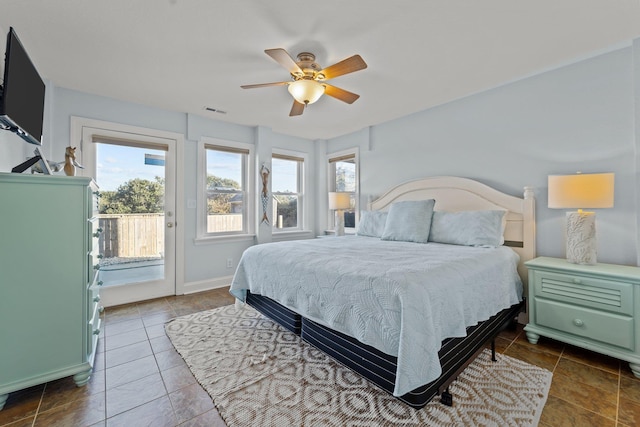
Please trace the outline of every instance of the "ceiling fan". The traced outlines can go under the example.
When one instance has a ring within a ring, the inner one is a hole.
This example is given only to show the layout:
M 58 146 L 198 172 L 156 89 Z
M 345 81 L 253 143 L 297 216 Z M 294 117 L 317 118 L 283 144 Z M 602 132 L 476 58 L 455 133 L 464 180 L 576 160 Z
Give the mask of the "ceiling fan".
M 306 106 L 315 102 L 324 94 L 325 94 L 350 104 L 358 99 L 359 95 L 326 83 L 326 81 L 340 76 L 367 68 L 367 65 L 359 55 L 354 55 L 335 64 L 323 69 L 315 62 L 315 55 L 308 52 L 302 52 L 297 55 L 298 62 L 294 60 L 284 48 L 266 49 L 264 52 L 290 72 L 292 81 L 245 85 L 240 87 L 244 89 L 288 85 L 288 90 L 295 100 L 289 116 L 296 116 L 302 114 Z

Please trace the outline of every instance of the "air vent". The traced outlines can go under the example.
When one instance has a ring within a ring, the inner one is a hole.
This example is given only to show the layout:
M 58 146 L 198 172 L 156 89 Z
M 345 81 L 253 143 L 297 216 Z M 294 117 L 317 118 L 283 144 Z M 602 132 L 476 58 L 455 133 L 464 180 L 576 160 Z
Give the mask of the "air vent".
M 219 109 L 208 107 L 204 107 L 205 110 L 208 111 L 217 113 L 222 114 L 227 114 L 227 112 Z

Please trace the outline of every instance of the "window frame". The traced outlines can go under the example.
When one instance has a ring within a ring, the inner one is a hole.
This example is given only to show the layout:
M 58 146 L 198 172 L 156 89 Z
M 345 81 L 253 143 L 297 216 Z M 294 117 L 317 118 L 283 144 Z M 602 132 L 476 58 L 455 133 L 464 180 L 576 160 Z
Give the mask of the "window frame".
M 308 155 L 304 153 L 273 148 L 271 157 L 272 175 L 273 177 L 273 159 L 276 158 L 284 160 L 292 160 L 298 162 L 297 169 L 297 192 L 279 192 L 271 190 L 272 204 L 274 196 L 279 195 L 289 196 L 293 195 L 297 196 L 297 227 L 277 228 L 277 219 L 275 209 L 273 209 L 272 230 L 273 234 L 287 233 L 304 231 L 308 222 L 305 214 L 307 210 L 306 207 L 306 185 L 305 175 L 306 169 L 305 164 L 308 160 Z M 273 178 L 271 184 L 273 188 Z
M 197 185 L 196 205 L 197 213 L 196 217 L 197 227 L 195 243 L 247 240 L 253 240 L 255 236 L 255 172 L 254 163 L 255 147 L 251 144 L 208 137 L 201 137 L 198 144 Z M 210 149 L 230 152 L 243 153 L 242 171 L 243 215 L 243 230 L 227 232 L 207 232 L 207 196 L 206 192 L 207 172 L 207 151 Z
M 360 181 L 359 176 L 360 172 L 359 159 L 359 149 L 357 147 L 328 154 L 326 159 L 327 163 L 327 168 L 328 192 L 332 192 L 336 191 L 336 163 L 341 160 L 353 159 L 355 167 L 355 191 L 352 193 L 354 197 L 354 205 L 353 209 L 355 218 L 354 223 L 354 227 L 345 227 L 345 234 L 355 234 L 356 229 L 359 222 L 360 190 Z M 327 207 L 327 217 L 328 231 L 331 232 L 335 229 L 335 213 Z

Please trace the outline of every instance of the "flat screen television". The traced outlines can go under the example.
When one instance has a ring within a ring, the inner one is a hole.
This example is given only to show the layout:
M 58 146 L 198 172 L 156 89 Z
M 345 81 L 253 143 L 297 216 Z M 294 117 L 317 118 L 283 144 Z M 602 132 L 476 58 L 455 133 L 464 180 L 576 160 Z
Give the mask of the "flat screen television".
M 45 94 L 45 85 L 12 27 L 10 29 L 7 38 L 5 57 L 4 79 L 0 93 L 0 127 L 14 132 L 29 143 L 41 145 Z

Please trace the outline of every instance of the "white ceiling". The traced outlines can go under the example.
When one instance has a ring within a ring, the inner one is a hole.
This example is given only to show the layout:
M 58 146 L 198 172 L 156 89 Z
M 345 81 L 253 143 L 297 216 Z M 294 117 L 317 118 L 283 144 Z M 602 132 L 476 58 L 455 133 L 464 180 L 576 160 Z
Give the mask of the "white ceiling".
M 638 0 L 358 0 L 325 0 L 321 2 L 278 0 L 0 0 L 0 27 L 6 31 L 13 26 L 42 76 L 54 82 L 57 86 L 245 125 L 263 125 L 277 132 L 312 139 L 328 139 L 397 118 L 583 58 L 629 44 L 640 34 L 640 4 Z M 288 72 L 263 52 L 271 48 L 285 48 L 294 58 L 300 51 L 311 51 L 322 68 L 357 53 L 368 63 L 368 69 L 333 79 L 330 83 L 362 96 L 352 106 L 325 95 L 298 117 L 288 117 L 292 99 L 284 86 L 244 90 L 239 85 L 288 80 Z M 223 114 L 204 111 L 205 106 L 227 111 Z

